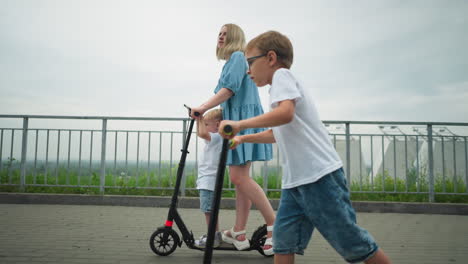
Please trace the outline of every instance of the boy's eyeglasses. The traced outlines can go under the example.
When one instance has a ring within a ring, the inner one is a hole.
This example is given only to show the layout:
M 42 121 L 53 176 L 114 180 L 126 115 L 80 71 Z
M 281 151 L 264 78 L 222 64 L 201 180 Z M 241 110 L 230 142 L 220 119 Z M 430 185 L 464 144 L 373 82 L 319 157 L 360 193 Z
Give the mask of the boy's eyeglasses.
M 250 57 L 251 58 L 247 58 L 247 62 L 249 67 L 249 70 L 251 66 L 256 59 L 263 57 L 267 55 L 267 53 L 261 55 Z

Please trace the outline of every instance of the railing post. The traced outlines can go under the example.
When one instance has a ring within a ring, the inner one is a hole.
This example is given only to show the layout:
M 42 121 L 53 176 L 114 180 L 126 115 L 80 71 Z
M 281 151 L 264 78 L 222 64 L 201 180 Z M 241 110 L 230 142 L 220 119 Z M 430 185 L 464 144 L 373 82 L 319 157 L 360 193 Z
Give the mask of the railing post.
M 180 193 L 181 191 L 181 196 L 186 196 L 186 180 L 185 167 L 184 170 L 182 172 L 182 177 L 181 186 Z M 182 149 L 184 148 L 186 137 L 187 139 L 187 121 L 185 120 L 183 120 L 182 137 Z M 188 149 L 187 150 L 188 152 Z
M 26 178 L 26 162 L 27 144 L 28 124 L 29 118 L 24 116 L 23 121 L 22 144 L 21 159 L 20 187 L 20 191 L 24 193 L 25 188 Z
M 467 142 L 467 138 L 465 135 L 464 140 L 465 157 L 465 183 L 466 193 L 468 193 L 468 151 Z
M 102 126 L 102 131 L 101 150 L 101 159 L 100 178 L 100 194 L 103 195 L 104 193 L 105 187 L 104 189 L 105 184 L 105 180 L 106 156 L 106 149 L 107 129 L 107 119 L 103 119 Z
M 266 195 L 268 191 L 268 166 L 267 161 L 264 161 L 263 164 L 263 189 L 265 193 Z
M 466 193 L 468 193 L 468 151 L 467 142 L 467 138 L 465 135 L 464 140 L 465 157 L 465 183 Z
M 347 122 L 344 124 L 346 125 L 345 129 L 346 137 L 346 166 L 347 183 L 349 189 L 351 186 L 351 164 L 350 145 L 350 124 L 351 123 Z
M 428 140 L 428 174 L 429 194 L 429 202 L 433 202 L 435 201 L 434 192 L 434 169 L 433 148 L 433 139 L 432 124 L 428 124 L 427 126 Z

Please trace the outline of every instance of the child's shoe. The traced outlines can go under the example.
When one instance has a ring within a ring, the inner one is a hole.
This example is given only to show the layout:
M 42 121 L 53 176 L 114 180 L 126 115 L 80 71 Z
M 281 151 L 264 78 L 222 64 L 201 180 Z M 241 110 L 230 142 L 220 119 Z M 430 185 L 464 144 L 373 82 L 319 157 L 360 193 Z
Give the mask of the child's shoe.
M 195 245 L 200 248 L 205 248 L 206 246 L 207 239 L 207 235 L 205 234 L 206 235 L 202 235 L 199 240 L 195 240 Z M 221 233 L 216 231 L 213 246 L 213 248 L 215 248 L 219 247 L 222 239 L 221 237 Z

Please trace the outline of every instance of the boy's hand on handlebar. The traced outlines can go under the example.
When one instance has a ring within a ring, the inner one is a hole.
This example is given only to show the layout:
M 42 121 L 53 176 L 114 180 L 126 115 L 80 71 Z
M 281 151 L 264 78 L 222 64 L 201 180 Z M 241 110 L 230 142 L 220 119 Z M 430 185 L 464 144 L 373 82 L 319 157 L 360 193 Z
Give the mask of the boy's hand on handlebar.
M 229 141 L 229 145 L 230 149 L 234 149 L 239 145 L 243 143 L 241 136 L 236 136 Z
M 225 120 L 221 121 L 221 122 L 219 126 L 219 130 L 218 131 L 220 135 L 224 138 L 228 139 L 232 139 L 234 138 L 236 134 L 240 132 L 240 127 L 238 122 L 237 121 Z M 226 134 L 225 129 L 226 126 L 231 126 L 232 130 L 230 133 Z

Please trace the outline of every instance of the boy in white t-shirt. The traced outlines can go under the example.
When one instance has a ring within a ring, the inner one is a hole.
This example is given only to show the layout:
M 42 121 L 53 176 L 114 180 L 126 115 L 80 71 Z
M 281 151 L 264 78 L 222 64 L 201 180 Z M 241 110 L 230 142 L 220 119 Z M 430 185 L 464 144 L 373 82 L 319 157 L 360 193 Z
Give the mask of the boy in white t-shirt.
M 199 161 L 198 168 L 197 189 L 199 190 L 200 200 L 200 209 L 205 214 L 207 226 L 209 226 L 211 211 L 213 197 L 219 160 L 222 147 L 222 138 L 217 131 L 222 118 L 222 109 L 215 109 L 208 112 L 201 118 L 197 119 L 197 135 L 205 141 L 205 145 L 203 153 Z M 208 236 L 204 235 L 194 242 L 199 247 L 205 248 L 207 237 Z M 216 225 L 216 232 L 213 246 L 218 247 L 221 241 L 221 234 L 218 230 L 218 225 Z
M 281 154 L 283 170 L 281 198 L 273 231 L 273 247 L 275 255 L 275 263 L 294 263 L 294 254 L 303 254 L 315 227 L 323 236 L 347 262 L 354 263 L 358 262 L 386 264 L 391 262 L 377 245 L 368 232 L 357 225 L 355 213 L 350 201 L 341 161 L 331 142 L 327 131 L 319 118 L 316 108 L 303 86 L 299 83 L 289 69 L 293 60 L 293 49 L 290 40 L 285 36 L 275 31 L 269 31 L 258 36 L 249 42 L 246 48 L 246 55 L 249 68 L 248 73 L 253 81 L 260 87 L 270 84 L 270 105 L 271 111 L 256 117 L 239 121 L 222 121 L 219 127 L 219 131 L 223 137 L 230 138 L 235 142 L 232 148 L 245 142 L 258 143 L 277 143 Z M 261 133 L 239 136 L 234 136 L 241 130 L 260 127 L 273 127 Z M 222 132 L 226 124 L 232 125 L 233 133 L 228 136 Z

